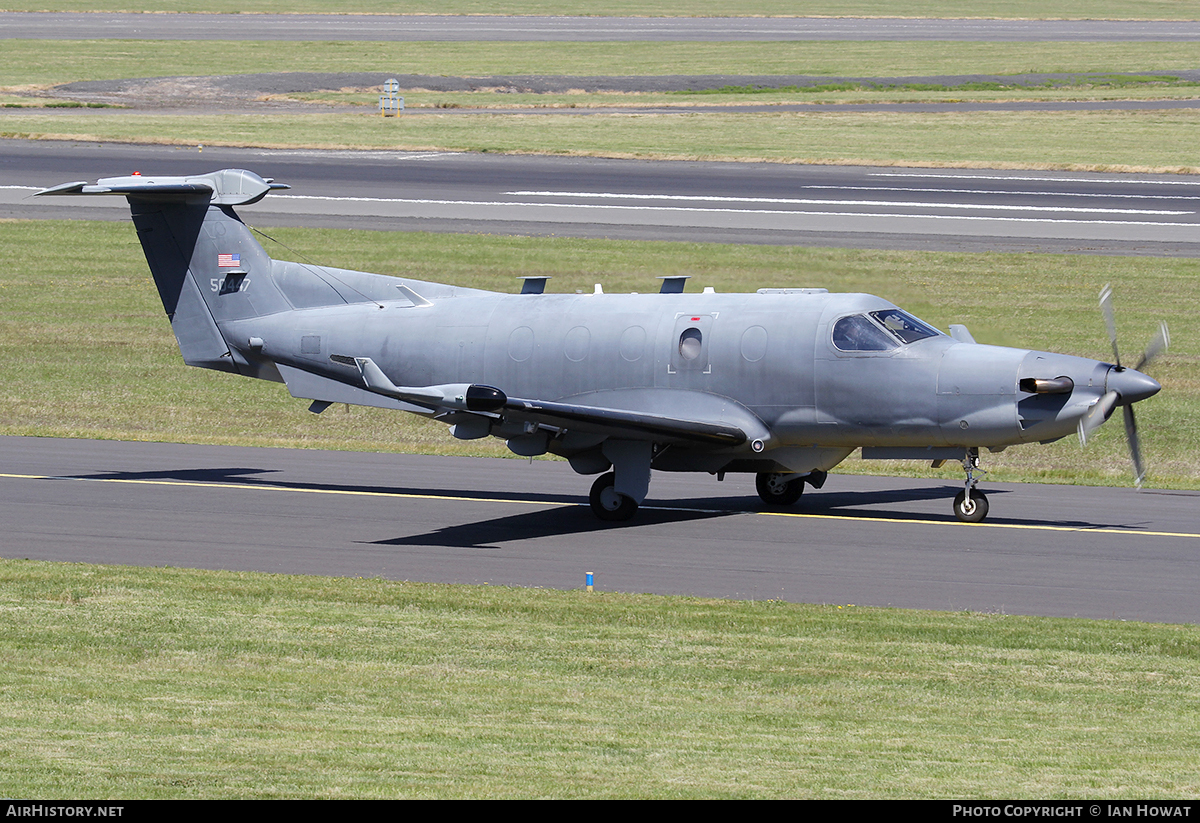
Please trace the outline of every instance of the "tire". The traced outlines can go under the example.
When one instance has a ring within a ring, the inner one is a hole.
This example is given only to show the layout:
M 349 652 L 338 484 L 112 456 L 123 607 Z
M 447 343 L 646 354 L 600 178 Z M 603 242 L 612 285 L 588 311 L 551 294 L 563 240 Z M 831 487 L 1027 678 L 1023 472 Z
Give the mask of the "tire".
M 639 504 L 631 498 L 620 494 L 615 491 L 615 475 L 612 471 L 598 478 L 594 483 L 590 491 L 589 502 L 596 517 L 604 521 L 617 522 L 629 520 L 637 511 Z
M 976 490 L 971 490 L 968 502 L 966 490 L 958 492 L 954 500 L 953 507 L 956 518 L 962 522 L 975 523 L 981 522 L 987 515 L 989 508 L 987 497 L 983 493 Z
M 780 479 L 786 475 L 762 472 L 756 475 L 756 489 L 761 499 L 768 504 L 774 506 L 791 506 L 799 500 L 804 490 L 804 481 L 801 477 L 785 482 Z

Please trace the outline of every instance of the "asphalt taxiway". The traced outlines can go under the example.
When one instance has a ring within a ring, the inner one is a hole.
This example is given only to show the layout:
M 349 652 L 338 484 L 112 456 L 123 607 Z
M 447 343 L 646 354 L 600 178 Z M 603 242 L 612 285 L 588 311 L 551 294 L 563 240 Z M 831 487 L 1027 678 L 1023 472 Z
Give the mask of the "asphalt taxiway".
M 1200 21 L 958 19 L 794 17 L 579 17 L 563 16 L 258 14 L 154 13 L 0 12 L 0 39 L 243 40 L 307 41 L 541 41 L 591 42 L 670 41 L 717 42 L 746 41 L 957 41 L 1012 42 L 1065 41 L 1071 42 L 1188 41 L 1200 40 Z
M 754 495 L 752 477 L 656 473 L 647 502 L 632 522 L 615 525 L 597 522 L 586 503 L 587 481 L 559 462 L 0 437 L 0 522 L 5 522 L 2 556 L 48 560 L 184 567 L 577 589 L 591 571 L 600 589 L 731 598 L 1190 623 L 1200 622 L 1200 523 L 1194 515 L 1200 492 L 985 483 L 993 513 L 983 525 L 960 524 L 949 513 L 959 474 L 948 470 L 945 481 L 836 475 L 789 511 L 766 511 Z
M 1030 251 L 1200 257 L 1200 176 L 1124 174 L 662 161 L 430 152 L 286 150 L 118 145 L 75 142 L 0 140 L 0 217 L 128 220 L 128 208 L 121 198 L 32 198 L 34 191 L 68 181 L 126 174 L 197 174 L 225 167 L 246 168 L 293 186 L 239 212 L 252 225 L 406 230 L 958 251 Z

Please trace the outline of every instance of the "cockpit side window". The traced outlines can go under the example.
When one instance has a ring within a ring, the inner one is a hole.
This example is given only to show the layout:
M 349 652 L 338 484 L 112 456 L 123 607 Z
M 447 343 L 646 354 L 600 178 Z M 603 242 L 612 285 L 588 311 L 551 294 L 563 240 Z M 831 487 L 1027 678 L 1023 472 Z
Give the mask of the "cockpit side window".
M 924 338 L 939 336 L 941 333 L 909 314 L 899 309 L 890 309 L 881 311 L 871 312 L 871 316 L 903 343 L 908 344 Z
M 864 315 L 852 315 L 839 319 L 833 326 L 833 344 L 842 351 L 885 351 L 897 348 L 897 342 L 887 333 Z

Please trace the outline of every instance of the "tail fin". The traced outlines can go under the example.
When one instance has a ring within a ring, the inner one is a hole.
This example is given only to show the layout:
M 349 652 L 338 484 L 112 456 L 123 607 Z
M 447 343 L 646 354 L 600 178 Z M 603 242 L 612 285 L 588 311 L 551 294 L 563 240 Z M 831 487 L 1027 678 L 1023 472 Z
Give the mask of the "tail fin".
M 267 314 L 290 309 L 271 276 L 272 261 L 231 207 L 256 202 L 272 190 L 287 188 L 248 171 L 228 169 L 190 177 L 125 177 L 100 179 L 94 186 L 85 182 L 69 183 L 42 191 L 38 195 L 126 195 L 142 247 L 185 363 L 201 367 L 234 372 L 256 370 L 240 359 L 223 338 L 217 323 Z

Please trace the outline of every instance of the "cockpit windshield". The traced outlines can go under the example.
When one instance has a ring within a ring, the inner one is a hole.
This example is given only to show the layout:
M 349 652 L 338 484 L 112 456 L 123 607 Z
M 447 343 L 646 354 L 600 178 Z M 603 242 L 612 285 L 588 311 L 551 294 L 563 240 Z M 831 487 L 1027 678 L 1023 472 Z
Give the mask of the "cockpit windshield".
M 940 332 L 900 309 L 890 309 L 881 311 L 871 312 L 871 316 L 876 320 L 903 343 L 911 343 L 921 339 L 938 336 Z
M 834 325 L 832 334 L 834 346 L 843 351 L 887 351 L 925 338 L 937 336 L 942 333 L 898 308 L 871 312 L 867 315 L 853 315 L 841 318 Z
M 835 324 L 833 330 L 833 341 L 835 346 L 842 351 L 887 351 L 898 347 L 896 340 L 864 315 L 853 315 L 839 319 Z

